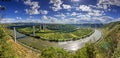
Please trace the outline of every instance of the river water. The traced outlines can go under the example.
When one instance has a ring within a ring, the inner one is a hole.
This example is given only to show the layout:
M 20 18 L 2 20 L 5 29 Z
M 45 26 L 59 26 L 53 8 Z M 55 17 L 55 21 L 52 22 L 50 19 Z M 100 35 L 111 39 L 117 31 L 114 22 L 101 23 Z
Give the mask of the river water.
M 92 42 L 93 43 L 99 40 L 102 34 L 101 31 L 100 31 L 96 29 L 93 29 L 96 31 L 90 36 L 79 40 L 73 41 L 59 42 L 55 42 L 45 41 L 40 39 L 36 39 L 32 37 L 27 36 L 18 32 L 17 33 L 17 40 L 21 42 L 26 44 L 27 45 L 31 46 L 32 47 L 36 47 L 34 48 L 41 49 L 46 48 L 52 46 L 53 46 L 65 49 L 65 50 L 74 51 L 75 51 L 83 47 L 84 47 L 85 44 L 89 42 Z
M 85 44 L 89 42 L 93 43 L 99 40 L 101 36 L 101 32 L 99 30 L 95 29 L 95 31 L 91 36 L 78 40 L 74 41 L 60 42 L 58 44 L 60 48 L 64 48 L 64 49 L 72 51 L 75 51 L 85 46 Z

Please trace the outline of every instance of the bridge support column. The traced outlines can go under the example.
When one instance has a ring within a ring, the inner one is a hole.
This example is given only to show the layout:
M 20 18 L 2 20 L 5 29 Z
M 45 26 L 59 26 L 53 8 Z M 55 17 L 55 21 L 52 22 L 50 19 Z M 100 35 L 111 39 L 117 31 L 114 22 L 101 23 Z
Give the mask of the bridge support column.
M 16 28 L 14 26 L 14 40 L 16 43 Z
M 41 25 L 39 25 L 39 32 L 41 29 Z
M 33 36 L 35 36 L 35 26 L 33 26 Z

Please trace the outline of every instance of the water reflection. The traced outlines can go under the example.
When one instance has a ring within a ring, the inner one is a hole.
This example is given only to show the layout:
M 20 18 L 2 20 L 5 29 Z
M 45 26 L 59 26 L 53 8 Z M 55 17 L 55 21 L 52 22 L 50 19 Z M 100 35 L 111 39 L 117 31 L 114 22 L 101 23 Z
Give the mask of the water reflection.
M 71 41 L 63 42 L 59 42 L 58 45 L 61 49 L 62 48 L 67 49 L 65 50 L 75 51 L 81 48 L 88 42 L 92 42 L 93 43 L 100 39 L 101 35 L 101 32 L 100 31 L 95 29 L 95 32 L 89 37 L 75 41 Z
M 40 39 L 36 39 L 32 37 L 26 36 L 25 35 L 18 32 L 17 33 L 18 37 L 17 35 L 17 38 L 23 37 L 25 38 L 18 39 L 18 40 L 27 44 L 27 45 L 40 49 L 46 48 L 50 46 L 56 46 L 54 47 L 64 48 L 66 50 L 72 51 L 76 51 L 81 48 L 88 42 L 95 42 L 100 39 L 101 35 L 101 32 L 100 31 L 95 29 L 95 32 L 90 36 L 89 37 L 78 40 L 74 41 L 60 42 L 56 43 L 58 42 L 54 42 L 44 41 Z M 33 40 L 34 40 L 34 41 L 33 42 Z M 27 42 L 26 43 L 26 41 L 27 41 Z M 31 43 L 33 44 L 30 44 Z M 35 46 L 33 46 L 33 45 L 34 45 Z

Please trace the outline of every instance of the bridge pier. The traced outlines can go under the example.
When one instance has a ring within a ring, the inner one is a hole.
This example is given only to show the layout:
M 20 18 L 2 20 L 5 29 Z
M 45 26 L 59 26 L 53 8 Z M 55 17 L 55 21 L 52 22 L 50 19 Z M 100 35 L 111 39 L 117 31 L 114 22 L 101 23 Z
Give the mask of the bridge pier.
M 14 40 L 16 43 L 16 28 L 14 26 Z
M 35 26 L 33 26 L 33 36 L 35 36 Z

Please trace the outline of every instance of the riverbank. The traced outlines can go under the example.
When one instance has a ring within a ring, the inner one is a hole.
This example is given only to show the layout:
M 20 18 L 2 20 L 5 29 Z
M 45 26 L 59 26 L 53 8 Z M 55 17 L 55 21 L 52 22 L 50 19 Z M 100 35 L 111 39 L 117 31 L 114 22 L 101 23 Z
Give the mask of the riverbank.
M 32 36 L 34 35 L 30 33 L 32 33 L 32 29 L 28 28 L 20 28 L 22 29 L 18 29 L 18 32 L 22 33 L 28 36 L 35 37 L 35 38 L 49 41 L 54 42 L 59 42 L 72 41 L 78 40 L 83 38 L 88 37 L 95 32 L 94 31 L 93 29 L 77 29 L 70 31 L 68 31 L 64 30 L 66 31 L 60 30 L 48 30 L 48 29 L 37 31 L 35 32 L 35 36 Z
M 25 44 L 31 47 L 35 48 L 39 50 L 41 50 L 45 48 L 52 47 L 57 47 L 67 49 L 65 50 L 75 51 L 83 47 L 84 47 L 85 44 L 90 41 L 93 42 L 94 42 L 100 39 L 101 35 L 101 32 L 99 30 L 95 29 L 95 32 L 93 34 L 88 37 L 78 40 L 73 41 L 59 42 L 54 42 L 46 41 L 39 39 L 35 39 L 34 37 L 30 37 L 25 35 L 18 32 L 17 31 L 17 35 L 20 35 L 16 37 L 19 38 L 16 40 L 20 41 L 20 42 Z

